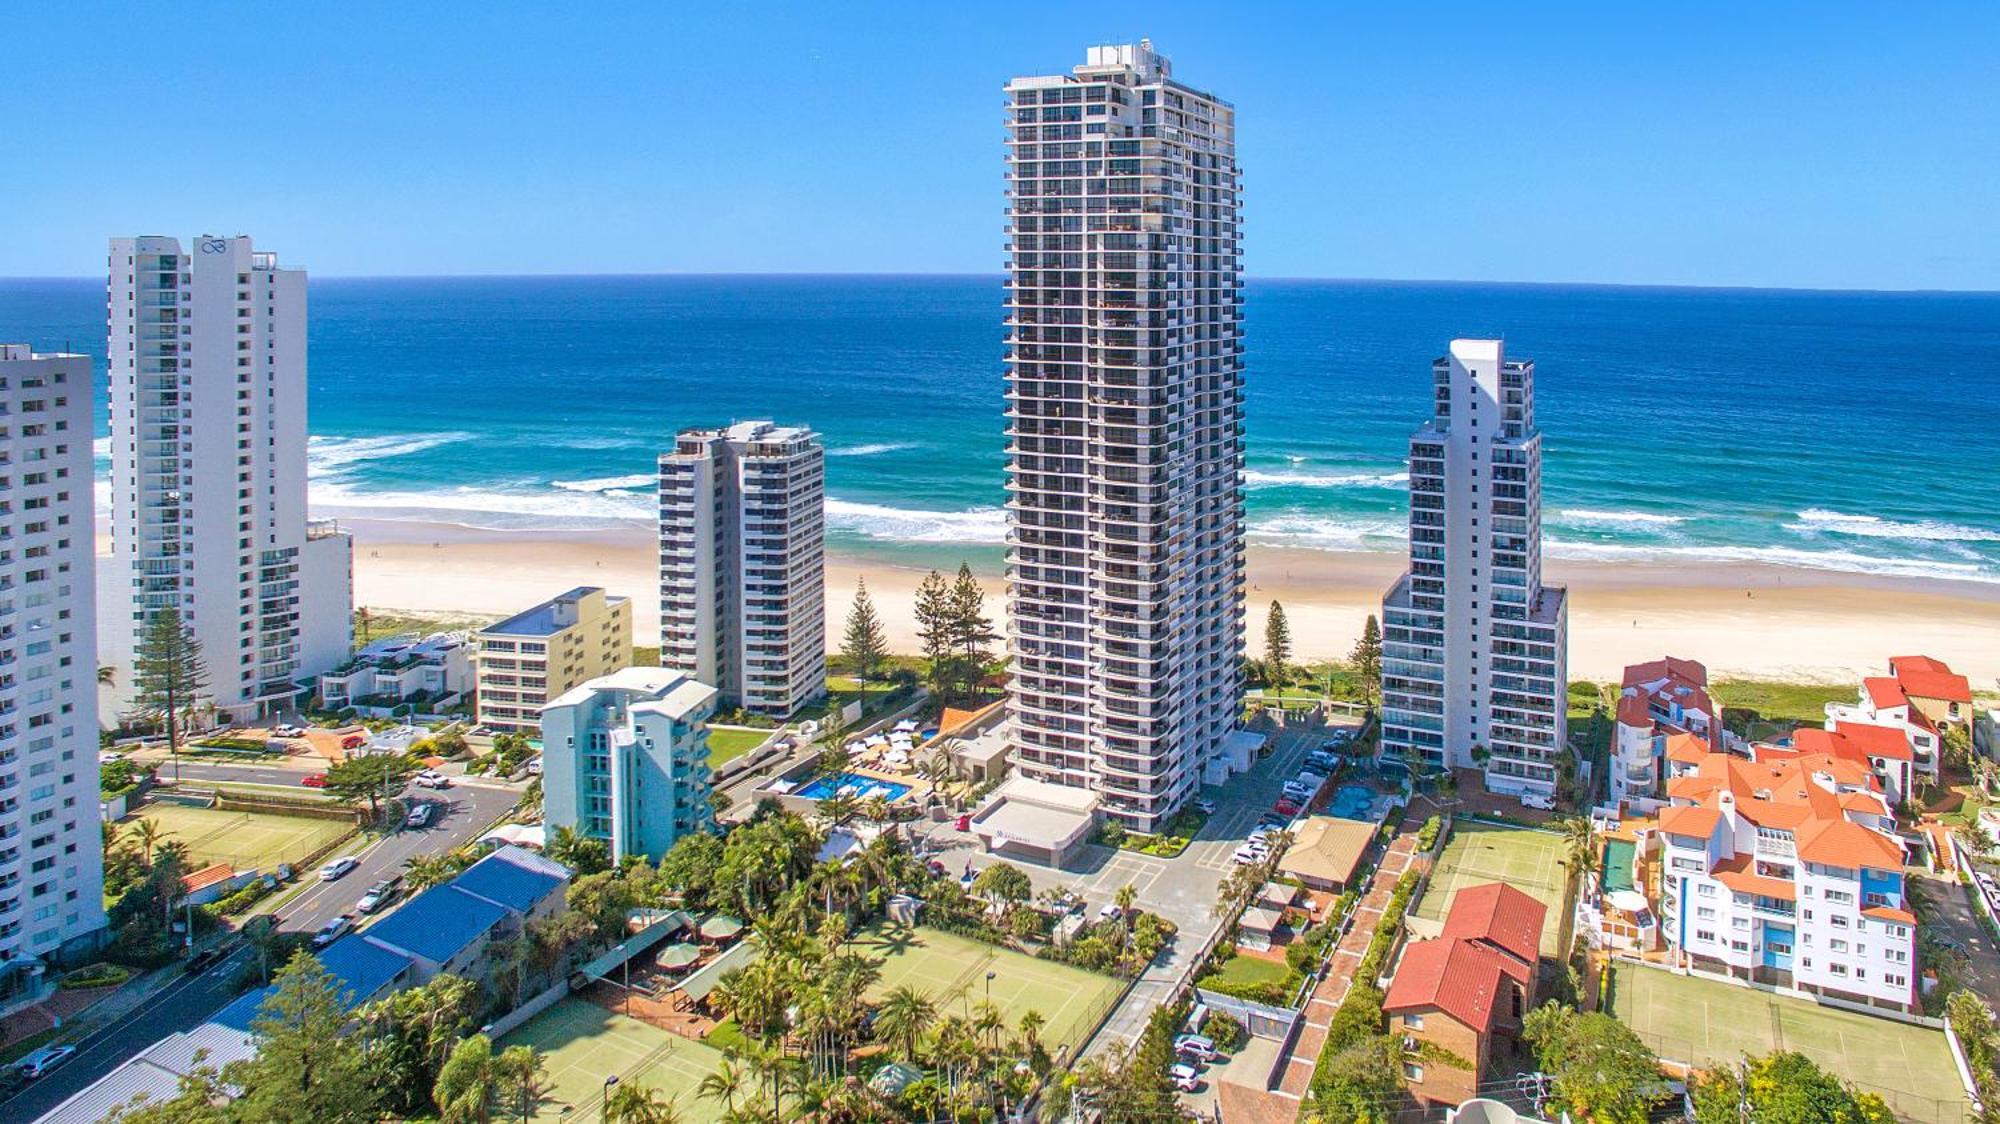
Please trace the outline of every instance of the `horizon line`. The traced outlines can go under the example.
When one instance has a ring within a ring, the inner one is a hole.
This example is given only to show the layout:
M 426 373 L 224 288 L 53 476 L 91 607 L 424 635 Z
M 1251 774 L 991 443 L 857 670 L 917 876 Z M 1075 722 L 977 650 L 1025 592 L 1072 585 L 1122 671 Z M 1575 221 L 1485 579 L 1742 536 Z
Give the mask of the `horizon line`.
M 1900 288 L 1870 288 L 1798 285 L 1704 284 L 1631 281 L 1560 281 L 1447 278 L 1399 278 L 1285 275 L 1245 275 L 1246 283 L 1299 283 L 1586 289 L 1621 289 L 1663 291 L 1785 293 L 1902 296 L 2000 296 L 2000 289 Z M 807 271 L 793 270 L 747 271 L 704 270 L 629 272 L 525 272 L 381 274 L 316 274 L 308 267 L 297 267 L 308 273 L 309 280 L 346 281 L 537 280 L 574 279 L 705 278 L 768 279 L 793 278 L 975 278 L 1002 281 L 1008 274 L 1001 272 L 859 270 L 855 271 Z M 0 277 L 0 284 L 31 282 L 97 282 L 94 276 L 21 275 Z

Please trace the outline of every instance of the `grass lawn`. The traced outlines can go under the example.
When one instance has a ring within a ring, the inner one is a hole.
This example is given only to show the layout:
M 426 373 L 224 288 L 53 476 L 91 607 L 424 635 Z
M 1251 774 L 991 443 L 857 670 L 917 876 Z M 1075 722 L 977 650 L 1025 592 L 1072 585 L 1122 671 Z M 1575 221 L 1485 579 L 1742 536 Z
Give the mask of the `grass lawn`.
M 1226 961 L 1214 975 L 1203 978 L 1198 985 L 1217 991 L 1234 994 L 1244 989 L 1298 982 L 1298 977 L 1285 962 L 1238 954 Z
M 968 1016 L 973 1005 L 989 995 L 1010 1027 L 1018 1028 L 1020 1017 L 1032 1008 L 1047 1020 L 1040 1036 L 1053 1053 L 1059 1044 L 1075 1050 L 1106 1008 L 1124 992 L 1124 981 L 932 929 L 878 924 L 858 934 L 849 946 L 879 960 L 882 976 L 868 997 L 876 1001 L 894 987 L 908 985 L 926 994 L 943 1010 L 956 1009 Z
M 1537 898 L 1548 907 L 1544 925 L 1541 953 L 1545 956 L 1559 956 L 1564 907 L 1565 875 L 1559 863 L 1561 837 L 1551 833 L 1460 819 L 1437 864 L 1428 889 L 1415 912 L 1416 917 L 1441 922 L 1458 891 L 1468 885 L 1497 881 L 1509 884 Z
M 157 823 L 162 839 L 186 844 L 197 867 L 226 861 L 240 869 L 257 868 L 267 871 L 280 862 L 298 862 L 315 850 L 354 830 L 352 822 L 258 812 L 232 812 L 155 802 L 122 821 L 129 840 L 136 820 L 143 819 Z
M 708 763 L 711 768 L 718 768 L 725 763 L 743 755 L 761 744 L 775 731 L 725 728 L 711 728 L 708 733 L 708 744 L 710 751 Z
M 1961 1120 L 1968 1115 L 1943 1031 L 1820 1006 L 1808 1000 L 1649 968 L 1618 966 L 1613 978 L 1609 1009 L 1663 1058 L 1700 1066 L 1783 1049 L 1805 1054 L 1829 1071 L 1883 1096 L 1902 1118 L 1924 1121 Z
M 1725 712 L 1725 726 L 1754 738 L 1774 737 L 1789 734 L 1800 725 L 1818 727 L 1825 722 L 1824 706 L 1829 702 L 1854 702 L 1856 690 L 1855 684 L 1822 684 L 1743 679 L 1718 679 L 1711 684 L 1711 694 Z
M 415 615 L 359 607 L 354 614 L 354 639 L 357 650 L 368 642 L 406 633 L 428 634 L 440 631 L 477 630 L 497 622 L 498 617 L 446 613 Z
M 600 1121 L 605 1078 L 615 1074 L 622 1084 L 636 1082 L 672 1097 L 680 1119 L 691 1124 L 721 1119 L 722 1103 L 697 1097 L 695 1090 L 703 1076 L 716 1069 L 724 1058 L 719 1051 L 576 997 L 566 998 L 502 1039 L 501 1046 L 530 1044 L 543 1053 L 550 1090 L 537 1109 L 534 1120 L 567 1120 L 579 1124 Z

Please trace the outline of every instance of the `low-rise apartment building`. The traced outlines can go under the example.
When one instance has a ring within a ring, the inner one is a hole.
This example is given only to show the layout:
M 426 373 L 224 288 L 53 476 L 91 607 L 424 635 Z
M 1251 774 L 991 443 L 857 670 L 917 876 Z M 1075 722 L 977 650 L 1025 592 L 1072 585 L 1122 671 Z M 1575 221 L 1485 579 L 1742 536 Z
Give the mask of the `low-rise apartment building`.
M 1915 923 L 1904 881 L 1905 850 L 1878 781 L 1866 764 L 1824 753 L 1794 753 L 1755 760 L 1717 752 L 1668 781 L 1670 805 L 1659 812 L 1660 878 L 1657 907 L 1666 941 L 1685 963 L 1761 982 L 1883 1007 L 1913 1011 L 1918 1005 Z
M 345 664 L 318 677 L 317 692 L 324 706 L 332 710 L 348 706 L 396 706 L 409 701 L 435 710 L 454 705 L 474 686 L 473 648 L 470 632 L 453 631 L 424 635 L 409 633 L 374 641 L 353 655 Z
M 632 667 L 587 682 L 563 694 L 542 710 L 544 817 L 549 827 L 570 827 L 582 836 L 606 841 L 614 864 L 633 854 L 657 861 L 683 836 L 713 828 L 706 722 L 717 709 L 718 691 L 669 668 Z
M 1665 769 L 1669 739 L 1679 735 L 1694 739 L 1706 752 L 1723 750 L 1719 711 L 1708 691 L 1706 667 L 1697 661 L 1669 657 L 1624 669 L 1617 711 L 1609 787 L 1612 802 L 1643 813 L 1663 804 Z
M 533 732 L 540 724 L 542 708 L 575 686 L 632 664 L 633 622 L 628 598 L 609 595 L 599 587 L 578 587 L 474 634 L 477 647 L 477 719 L 480 724 L 500 731 Z
M 1908 744 L 1910 769 L 1934 782 L 1941 778 L 1944 725 L 1965 724 L 1969 734 L 1972 715 L 1970 684 L 1966 677 L 1952 672 L 1944 662 L 1925 656 L 1903 656 L 1889 660 L 1889 675 L 1863 678 L 1855 703 L 1828 703 L 1825 729 L 1833 732 L 1844 725 L 1885 727 L 1899 732 Z M 1900 792 L 1910 791 L 1907 782 Z
M 1391 1033 L 1402 1039 L 1404 1079 L 1410 1094 L 1425 1106 L 1454 1105 L 1476 1095 L 1497 1053 L 1516 1048 L 1525 1014 L 1534 1005 L 1540 944 L 1547 908 L 1529 894 L 1497 882 L 1463 888 L 1452 900 L 1441 934 L 1432 939 L 1412 942 L 1404 949 L 1382 1003 Z

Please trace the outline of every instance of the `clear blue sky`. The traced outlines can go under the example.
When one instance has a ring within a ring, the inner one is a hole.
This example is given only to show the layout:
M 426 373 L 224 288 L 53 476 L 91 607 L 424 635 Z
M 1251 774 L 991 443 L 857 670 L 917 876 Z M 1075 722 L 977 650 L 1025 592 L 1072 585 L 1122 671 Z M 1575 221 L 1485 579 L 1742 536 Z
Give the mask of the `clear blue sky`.
M 1001 85 L 1010 74 L 1066 71 L 1089 44 L 1151 37 L 1183 77 L 1237 103 L 1247 204 L 1246 259 L 1252 275 L 2000 290 L 2000 5 L 1986 0 L 1911 3 L 1240 4 L 838 3 L 515 4 L 477 3 L 10 5 L 0 91 L 7 168 L 0 176 L 0 276 L 95 276 L 112 233 L 247 233 L 323 275 L 716 271 L 996 272 L 1002 264 Z

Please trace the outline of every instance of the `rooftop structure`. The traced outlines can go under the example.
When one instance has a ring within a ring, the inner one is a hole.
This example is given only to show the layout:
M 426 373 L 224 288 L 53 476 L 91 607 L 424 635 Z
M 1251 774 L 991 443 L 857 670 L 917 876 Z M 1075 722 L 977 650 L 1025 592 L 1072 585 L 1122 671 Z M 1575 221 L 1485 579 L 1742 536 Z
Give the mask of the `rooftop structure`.
M 1541 547 L 1541 440 L 1534 418 L 1534 364 L 1505 358 L 1502 341 L 1460 339 L 1433 365 L 1434 413 L 1410 439 L 1410 567 L 1383 598 L 1382 745 L 1386 754 L 1439 768 L 1480 768 L 1490 790 L 1507 793 L 1553 793 L 1566 740 L 1567 601 L 1563 588 L 1543 585 Z
M 660 664 L 717 687 L 724 705 L 785 718 L 825 693 L 824 516 L 824 451 L 818 436 L 809 429 L 753 420 L 718 429 L 690 429 L 679 433 L 674 450 L 659 457 Z
M 1008 720 L 1016 772 L 1035 780 L 1095 792 L 1103 813 L 1139 830 L 1154 831 L 1189 799 L 1239 720 L 1244 609 L 1241 267 L 1234 107 L 1173 77 L 1168 59 L 1143 42 L 1092 48 L 1072 73 L 1014 78 L 1006 85 L 1008 142 L 1007 419 L 1010 627 Z
M 1944 736 L 1943 727 L 1963 724 L 1969 734 L 1973 715 L 1969 680 L 1938 660 L 1923 656 L 1902 656 L 1889 660 L 1889 675 L 1863 678 L 1854 703 L 1827 703 L 1825 730 L 1845 729 L 1853 736 L 1857 727 L 1879 727 L 1895 731 L 1908 745 L 1907 765 L 1899 771 L 1892 768 L 1884 775 L 1896 802 L 1906 797 L 1917 774 L 1936 782 L 1941 776 Z
M 320 675 L 317 690 L 323 705 L 330 709 L 372 703 L 392 707 L 406 701 L 417 701 L 438 709 L 450 706 L 474 686 L 471 633 L 464 631 L 449 631 L 427 634 L 409 633 L 370 642 L 343 665 Z
M 1371 821 L 1324 815 L 1307 817 L 1295 827 L 1293 843 L 1278 861 L 1277 871 L 1299 879 L 1306 886 L 1321 890 L 1341 891 L 1346 889 L 1377 831 L 1377 824 Z
M 1002 783 L 971 818 L 971 828 L 991 852 L 1017 855 L 1061 867 L 1072 850 L 1090 836 L 1101 799 L 1090 790 L 1053 784 L 1017 773 Z
M 632 621 L 629 600 L 595 587 L 578 587 L 476 633 L 479 723 L 500 729 L 532 733 L 539 724 L 541 707 L 579 684 L 632 664 Z

